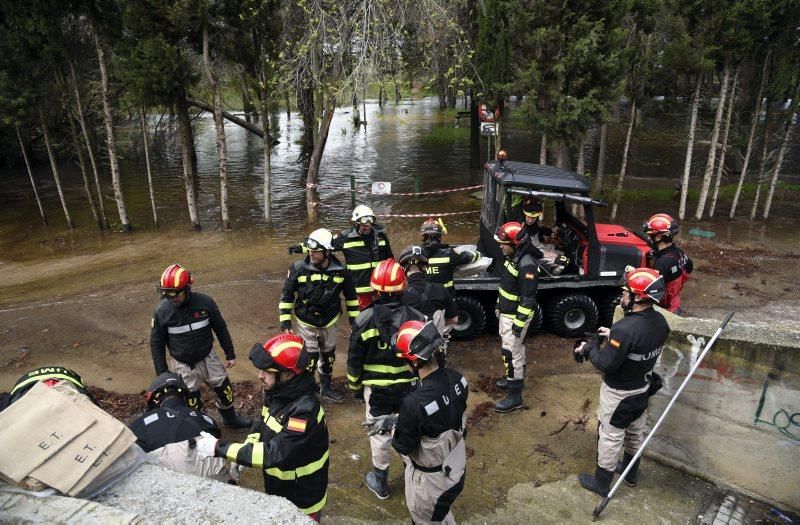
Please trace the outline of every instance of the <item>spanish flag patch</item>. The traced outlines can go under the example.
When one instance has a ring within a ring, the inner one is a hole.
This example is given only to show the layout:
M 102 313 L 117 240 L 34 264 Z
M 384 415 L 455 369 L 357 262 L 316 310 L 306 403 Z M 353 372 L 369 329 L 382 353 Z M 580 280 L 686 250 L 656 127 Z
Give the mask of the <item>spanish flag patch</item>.
M 612 338 L 612 339 L 609 340 L 609 344 L 616 349 L 617 349 L 620 347 L 621 343 L 617 340 Z
M 534 280 L 536 277 L 534 273 L 526 273 L 525 276 L 526 279 L 530 280 Z
M 299 418 L 290 417 L 286 425 L 287 430 L 290 430 L 296 432 L 302 433 L 306 431 L 307 420 Z

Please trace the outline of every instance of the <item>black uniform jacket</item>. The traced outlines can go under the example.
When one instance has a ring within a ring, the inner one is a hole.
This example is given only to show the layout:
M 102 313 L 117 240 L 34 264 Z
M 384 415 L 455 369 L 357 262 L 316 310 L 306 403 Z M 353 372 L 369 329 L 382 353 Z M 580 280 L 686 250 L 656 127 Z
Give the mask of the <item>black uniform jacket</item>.
M 212 350 L 215 333 L 228 361 L 235 358 L 233 343 L 225 322 L 215 302 L 207 295 L 195 292 L 187 292 L 187 298 L 181 306 L 175 307 L 166 297 L 157 305 L 153 314 L 150 342 L 152 357 L 155 369 L 157 375 L 168 371 L 165 350 L 168 346 L 170 353 L 176 360 L 189 365 L 193 365 L 208 356 Z
M 661 250 L 654 251 L 653 268 L 658 271 L 663 276 L 665 284 L 670 282 L 682 276 L 684 269 L 688 275 L 693 271 L 693 263 L 683 250 L 673 244 Z
M 244 443 L 229 444 L 218 440 L 215 455 L 246 466 L 263 469 L 265 488 L 267 494 L 285 497 L 306 514 L 312 514 L 322 509 L 326 503 L 329 459 L 329 436 L 325 416 L 316 393 L 318 388 L 312 375 L 304 374 L 289 381 L 277 393 L 266 392 L 261 420 L 256 423 Z
M 430 282 L 430 276 L 420 272 L 411 274 L 407 276 L 408 288 L 402 296 L 402 303 L 407 306 L 413 307 L 430 319 L 436 311 L 443 310 L 445 319 L 451 319 L 458 315 L 457 307 L 455 301 L 445 287 L 437 282 Z
M 435 248 L 425 247 L 424 252 L 428 258 L 426 272 L 429 276 L 430 281 L 444 285 L 450 293 L 454 293 L 453 271 L 455 267 L 473 263 L 478 260 L 481 256 L 480 252 L 466 250 L 458 253 L 447 244 L 439 244 Z
M 332 240 L 333 249 L 342 251 L 344 255 L 347 269 L 351 274 L 358 294 L 371 293 L 370 280 L 372 270 L 383 260 L 393 257 L 389 240 L 383 227 L 378 224 L 373 224 L 372 231 L 368 236 L 361 236 L 355 226 L 343 231 Z
M 449 430 L 463 431 L 463 417 L 467 407 L 468 389 L 467 380 L 458 371 L 448 368 L 439 368 L 420 381 L 414 390 L 403 399 L 393 437 L 392 445 L 399 454 L 410 455 L 419 448 L 421 439 L 425 436 L 435 438 Z
M 536 296 L 538 286 L 539 268 L 537 263 L 530 251 L 531 245 L 527 242 L 522 244 L 512 257 L 506 257 L 502 264 L 500 282 L 498 292 L 498 307 L 501 315 L 512 318 L 515 327 L 521 330 L 529 319 L 535 315 L 537 307 L 537 300 Z
M 341 312 L 341 295 L 344 295 L 349 319 L 351 323 L 358 314 L 358 298 L 350 275 L 336 257 L 329 253 L 329 264 L 324 270 L 312 265 L 309 258 L 293 263 L 288 272 L 280 300 L 279 309 L 281 329 L 291 329 L 291 313 L 293 308 L 297 321 L 316 327 L 329 327 L 336 323 Z
M 136 443 L 146 452 L 150 452 L 171 443 L 175 443 L 195 438 L 205 431 L 220 439 L 222 433 L 212 418 L 196 410 L 191 410 L 179 397 L 171 396 L 166 399 L 160 407 L 147 412 L 135 420 L 130 426 L 137 439 Z
M 353 326 L 348 352 L 347 371 L 349 387 L 354 390 L 359 390 L 365 385 L 373 387 L 391 387 L 401 384 L 407 384 L 416 380 L 406 364 L 406 360 L 397 356 L 396 351 L 391 342 L 392 337 L 403 323 L 410 320 L 425 321 L 425 316 L 413 308 L 403 305 L 398 297 L 382 296 L 369 307 L 360 312 Z
M 632 390 L 643 388 L 647 383 L 646 374 L 652 371 L 670 332 L 669 327 L 663 315 L 651 307 L 638 312 L 631 312 L 611 327 L 607 342 L 602 349 L 595 342 L 589 351 L 589 359 L 604 375 L 603 380 L 611 388 L 622 390 Z

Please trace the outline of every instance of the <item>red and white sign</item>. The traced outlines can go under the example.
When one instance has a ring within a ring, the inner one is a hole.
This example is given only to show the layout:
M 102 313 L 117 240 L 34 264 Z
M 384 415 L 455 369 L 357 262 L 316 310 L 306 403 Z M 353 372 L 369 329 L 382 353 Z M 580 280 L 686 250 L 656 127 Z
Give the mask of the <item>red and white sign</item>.
M 372 182 L 372 194 L 391 194 L 391 182 Z

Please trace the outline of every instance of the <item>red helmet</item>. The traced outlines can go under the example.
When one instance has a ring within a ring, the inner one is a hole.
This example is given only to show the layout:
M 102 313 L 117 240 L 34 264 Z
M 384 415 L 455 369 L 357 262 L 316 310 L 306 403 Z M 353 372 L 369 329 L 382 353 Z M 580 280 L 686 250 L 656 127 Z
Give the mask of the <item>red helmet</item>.
M 397 355 L 413 363 L 419 360 L 428 361 L 436 351 L 443 347 L 445 342 L 433 322 L 425 322 L 413 320 L 402 324 L 394 338 L 394 346 L 398 350 Z
M 173 264 L 166 268 L 162 274 L 157 289 L 163 296 L 171 295 L 173 296 L 190 288 L 193 283 L 193 279 L 190 273 L 181 266 L 177 264 Z
M 289 371 L 299 375 L 305 372 L 309 362 L 308 354 L 303 339 L 295 334 L 285 333 L 274 336 L 263 345 L 258 343 L 253 346 L 248 357 L 256 368 L 271 372 L 278 372 Z
M 370 284 L 373 290 L 377 292 L 390 293 L 395 293 L 402 292 L 406 287 L 406 275 L 404 270 L 393 258 L 382 260 L 372 272 Z
M 643 231 L 648 235 L 654 235 L 663 234 L 671 237 L 677 234 L 679 230 L 678 224 L 670 215 L 661 213 L 651 216 L 643 225 Z
M 629 266 L 627 268 L 621 284 L 624 290 L 631 292 L 639 299 L 650 299 L 656 302 L 660 302 L 665 297 L 665 287 L 663 278 L 658 271 L 650 268 L 633 268 Z
M 523 229 L 521 224 L 517 222 L 509 222 L 502 225 L 497 231 L 494 238 L 498 243 L 507 244 L 511 244 L 516 247 L 517 247 L 527 239 L 527 234 L 521 230 Z

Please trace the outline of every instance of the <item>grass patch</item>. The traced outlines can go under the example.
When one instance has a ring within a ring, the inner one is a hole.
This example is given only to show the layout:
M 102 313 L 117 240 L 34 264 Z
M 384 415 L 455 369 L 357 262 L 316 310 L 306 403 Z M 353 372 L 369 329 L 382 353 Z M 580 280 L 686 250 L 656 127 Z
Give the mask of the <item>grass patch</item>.
M 469 138 L 470 128 L 468 127 L 433 127 L 427 134 L 422 136 L 420 140 L 422 144 L 430 146 L 439 146 L 451 144 L 457 141 L 467 139 Z

